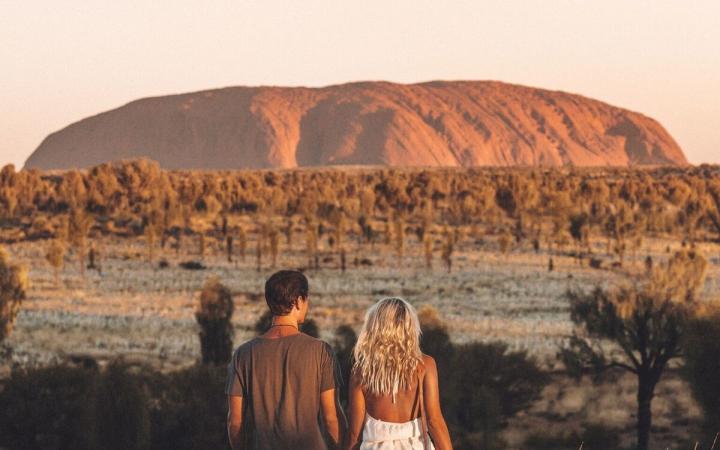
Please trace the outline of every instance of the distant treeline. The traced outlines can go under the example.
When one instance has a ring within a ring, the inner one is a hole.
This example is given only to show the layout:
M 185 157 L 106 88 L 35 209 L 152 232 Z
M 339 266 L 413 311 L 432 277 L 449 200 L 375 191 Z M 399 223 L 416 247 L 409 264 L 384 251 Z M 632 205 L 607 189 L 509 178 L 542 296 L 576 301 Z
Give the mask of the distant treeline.
M 720 239 L 720 166 L 664 167 L 650 169 L 510 168 L 375 168 L 226 171 L 163 171 L 156 162 L 142 159 L 95 166 L 89 170 L 49 174 L 33 170 L 16 172 L 11 164 L 0 170 L 0 241 L 9 242 L 30 239 L 57 238 L 82 249 L 87 235 L 145 236 L 150 260 L 157 242 L 164 248 L 169 238 L 178 250 L 184 236 L 195 235 L 201 257 L 205 248 L 205 235 L 213 235 L 226 245 L 229 260 L 238 249 L 244 258 L 248 231 L 256 236 L 258 262 L 263 248 L 275 261 L 282 233 L 290 245 L 294 230 L 304 233 L 309 263 L 317 259 L 319 238 L 327 236 L 328 248 L 341 253 L 344 242 L 389 244 L 401 258 L 409 235 L 424 245 L 429 267 L 436 238 L 442 233 L 442 257 L 450 271 L 453 247 L 466 236 L 479 243 L 486 235 L 494 235 L 502 252 L 521 242 L 530 242 L 536 251 L 542 246 L 552 252 L 574 244 L 577 257 L 594 253 L 590 237 L 605 238 L 607 254 L 616 256 L 620 266 L 627 251 L 637 251 L 645 236 L 662 235 L 689 241 Z

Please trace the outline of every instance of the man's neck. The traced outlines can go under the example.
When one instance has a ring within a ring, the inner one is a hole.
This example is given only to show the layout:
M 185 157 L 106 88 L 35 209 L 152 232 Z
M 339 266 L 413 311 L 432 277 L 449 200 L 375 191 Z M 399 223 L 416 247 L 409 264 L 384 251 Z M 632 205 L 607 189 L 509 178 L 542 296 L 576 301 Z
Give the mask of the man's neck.
M 290 315 L 286 316 L 273 316 L 271 327 L 261 336 L 265 338 L 278 338 L 300 333 L 297 318 Z
M 291 315 L 284 316 L 272 316 L 272 326 L 292 326 L 297 329 L 299 328 L 298 319 Z

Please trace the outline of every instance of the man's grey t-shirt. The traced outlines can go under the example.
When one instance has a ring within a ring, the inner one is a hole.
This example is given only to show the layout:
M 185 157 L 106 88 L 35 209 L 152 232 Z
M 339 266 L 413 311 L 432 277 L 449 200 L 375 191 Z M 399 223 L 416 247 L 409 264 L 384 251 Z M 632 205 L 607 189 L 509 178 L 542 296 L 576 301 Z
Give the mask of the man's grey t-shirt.
M 250 421 L 252 430 L 251 448 L 258 450 L 271 449 L 313 450 L 326 448 L 320 423 L 320 392 L 340 387 L 341 380 L 338 363 L 329 344 L 302 333 L 272 339 L 257 337 L 243 344 L 237 348 L 229 365 L 226 387 L 226 394 L 244 397 L 245 421 Z

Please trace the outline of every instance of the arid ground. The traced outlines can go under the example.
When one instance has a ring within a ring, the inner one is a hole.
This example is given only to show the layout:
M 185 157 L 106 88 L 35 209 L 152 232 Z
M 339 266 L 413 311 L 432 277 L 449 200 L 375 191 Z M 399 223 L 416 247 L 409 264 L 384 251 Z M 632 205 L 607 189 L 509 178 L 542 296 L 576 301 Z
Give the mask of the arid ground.
M 542 249 L 537 253 L 526 243 L 502 255 L 494 238 L 479 241 L 466 236 L 457 247 L 450 274 L 436 255 L 432 269 L 426 269 L 423 246 L 410 235 L 402 261 L 387 244 L 363 245 L 347 244 L 347 270 L 341 271 L 339 257 L 320 244 L 320 270 L 306 269 L 310 282 L 311 317 L 319 324 L 321 337 L 332 340 L 334 328 L 344 323 L 359 329 L 365 308 L 383 296 L 400 295 L 418 306 L 429 303 L 439 311 L 455 341 L 502 340 L 513 349 L 526 349 L 553 377 L 538 403 L 517 415 L 504 433 L 509 444 L 520 444 L 529 430 L 566 432 L 589 422 L 616 428 L 628 445 L 634 438 L 635 382 L 630 376 L 602 380 L 595 386 L 588 378 L 578 382 L 564 375 L 555 355 L 564 338 L 573 330 L 564 293 L 569 288 L 585 288 L 622 282 L 628 270 L 641 272 L 647 254 L 661 262 L 669 248 L 676 249 L 682 244 L 669 238 L 646 239 L 636 255 L 628 254 L 623 272 L 612 270 L 609 257 L 598 270 L 569 256 L 553 255 L 554 271 L 548 271 L 548 254 Z M 202 261 L 206 269 L 189 271 L 178 266 L 181 261 L 201 260 L 190 244 L 178 253 L 170 248 L 156 251 L 151 263 L 142 238 L 131 239 L 108 236 L 95 239 L 100 270 L 86 270 L 84 282 L 75 259 L 68 254 L 59 287 L 55 285 L 52 269 L 45 260 L 47 245 L 44 240 L 20 242 L 6 246 L 14 259 L 29 266 L 32 284 L 8 343 L 13 348 L 12 363 L 20 366 L 39 365 L 86 357 L 101 361 L 121 357 L 166 371 L 190 365 L 201 356 L 194 314 L 199 289 L 208 277 L 216 274 L 233 292 L 236 306 L 234 319 L 236 345 L 253 335 L 255 322 L 266 308 L 262 294 L 264 280 L 274 271 L 266 257 L 259 272 L 252 248 L 242 261 L 227 262 L 221 242 L 210 241 Z M 663 448 L 691 440 L 701 414 L 676 370 L 670 370 L 659 385 L 654 407 L 654 442 Z M 699 244 L 709 262 L 704 298 L 720 297 L 720 245 Z M 277 268 L 304 268 L 308 264 L 301 237 L 289 247 L 283 237 Z M 599 253 L 605 242 L 593 242 Z

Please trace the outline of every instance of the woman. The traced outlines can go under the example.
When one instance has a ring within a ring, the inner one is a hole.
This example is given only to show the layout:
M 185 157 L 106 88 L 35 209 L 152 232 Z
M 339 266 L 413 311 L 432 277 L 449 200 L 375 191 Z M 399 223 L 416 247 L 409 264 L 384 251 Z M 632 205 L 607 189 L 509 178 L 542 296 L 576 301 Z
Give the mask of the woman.
M 417 315 L 413 307 L 401 298 L 385 298 L 368 309 L 363 327 L 354 350 L 355 361 L 352 372 L 349 390 L 349 403 L 350 427 L 345 449 L 376 450 L 405 449 L 411 450 L 452 449 L 448 430 L 440 408 L 437 369 L 432 357 L 422 354 L 419 347 L 420 327 Z

